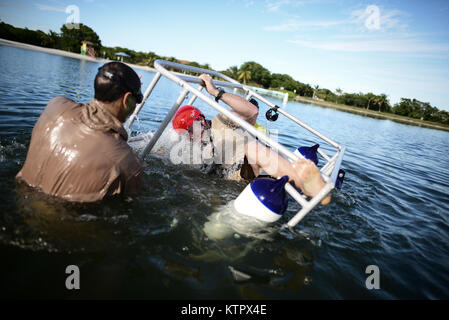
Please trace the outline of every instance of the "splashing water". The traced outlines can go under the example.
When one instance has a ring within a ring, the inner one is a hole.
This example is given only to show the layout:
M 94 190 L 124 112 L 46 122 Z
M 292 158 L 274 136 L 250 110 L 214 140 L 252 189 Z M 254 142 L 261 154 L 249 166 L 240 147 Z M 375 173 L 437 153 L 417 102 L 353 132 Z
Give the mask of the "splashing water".
M 219 209 L 208 217 L 208 221 L 204 225 L 203 230 L 208 237 L 213 240 L 222 240 L 231 236 L 238 237 L 240 235 L 249 238 L 253 238 L 267 240 L 273 240 L 273 236 L 278 232 L 279 228 L 275 225 L 270 225 L 253 217 L 243 215 L 237 212 L 234 207 L 234 200 L 227 204 L 218 208 Z

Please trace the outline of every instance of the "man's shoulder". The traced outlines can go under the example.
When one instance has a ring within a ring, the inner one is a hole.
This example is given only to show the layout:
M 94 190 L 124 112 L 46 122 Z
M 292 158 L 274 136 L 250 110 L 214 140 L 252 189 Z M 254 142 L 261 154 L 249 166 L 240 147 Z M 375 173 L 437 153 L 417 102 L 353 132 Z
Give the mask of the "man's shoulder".
M 66 97 L 61 95 L 62 96 L 57 96 L 53 98 L 48 102 L 47 107 L 46 107 L 44 112 L 47 116 L 52 117 L 56 117 L 67 111 L 81 106 L 82 105 Z
M 49 100 L 48 105 L 60 105 L 68 107 L 69 106 L 80 105 L 80 104 L 70 99 L 63 95 L 59 95 Z
M 117 155 L 116 164 L 120 171 L 120 174 L 124 177 L 128 178 L 137 174 L 141 172 L 144 166 L 144 163 L 126 142 L 122 141 L 121 147 L 121 151 Z

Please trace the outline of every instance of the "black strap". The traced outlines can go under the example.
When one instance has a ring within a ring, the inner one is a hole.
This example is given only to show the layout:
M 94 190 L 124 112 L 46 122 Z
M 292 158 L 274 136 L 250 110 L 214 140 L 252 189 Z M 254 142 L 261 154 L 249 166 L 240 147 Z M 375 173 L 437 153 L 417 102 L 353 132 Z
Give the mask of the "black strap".
M 223 89 L 220 89 L 219 92 L 215 98 L 215 101 L 218 102 L 221 98 L 222 96 L 225 92 Z

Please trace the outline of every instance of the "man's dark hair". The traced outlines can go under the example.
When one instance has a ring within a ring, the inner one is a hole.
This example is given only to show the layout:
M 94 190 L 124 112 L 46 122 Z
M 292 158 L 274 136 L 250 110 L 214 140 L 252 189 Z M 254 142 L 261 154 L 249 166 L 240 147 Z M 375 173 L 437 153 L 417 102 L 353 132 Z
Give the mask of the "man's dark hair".
M 134 70 L 125 64 L 120 62 L 111 62 L 100 67 L 94 81 L 95 99 L 104 102 L 112 102 L 118 99 L 127 92 L 131 92 L 136 99 L 137 103 L 142 102 L 142 95 L 140 89 L 141 86 L 140 79 Z

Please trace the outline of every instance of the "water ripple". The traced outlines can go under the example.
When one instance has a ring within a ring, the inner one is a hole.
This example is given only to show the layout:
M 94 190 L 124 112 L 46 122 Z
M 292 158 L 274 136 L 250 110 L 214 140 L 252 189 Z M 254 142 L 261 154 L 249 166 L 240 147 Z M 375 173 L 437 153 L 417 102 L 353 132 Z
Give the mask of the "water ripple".
M 75 205 L 64 203 L 16 183 L 14 178 L 24 162 L 32 128 L 48 101 L 56 95 L 62 94 L 80 102 L 87 102 L 93 95 L 93 80 L 99 64 L 35 52 L 0 46 L 0 195 L 0 246 L 18 267 L 23 259 L 31 266 L 52 265 L 48 252 L 61 259 L 67 255 L 93 266 L 92 278 L 98 281 L 98 292 L 108 297 L 112 285 L 103 271 L 110 265 L 117 269 L 116 275 L 127 290 L 115 289 L 146 298 L 175 297 L 242 299 L 247 298 L 297 299 L 304 298 L 372 298 L 395 299 L 418 298 L 439 299 L 449 297 L 448 269 L 449 253 L 449 205 L 447 199 L 449 192 L 449 133 L 394 123 L 293 102 L 289 102 L 285 110 L 347 147 L 343 164 L 346 174 L 342 189 L 333 191 L 331 205 L 315 207 L 293 230 L 281 229 L 282 225 L 297 213 L 300 207 L 292 201 L 282 219 L 261 232 L 245 232 L 237 228 L 228 239 L 212 240 L 204 230 L 205 224 L 240 194 L 246 185 L 206 174 L 196 166 L 175 165 L 165 156 L 153 154 L 146 159 L 142 192 L 136 197 L 112 198 L 97 204 Z M 181 89 L 168 79 L 162 79 L 133 127 L 133 133 L 155 131 L 179 95 Z M 322 149 L 330 156 L 336 150 L 304 130 L 297 130 L 291 121 L 280 116 L 279 121 L 268 124 L 269 128 L 279 130 L 279 142 L 292 151 L 299 146 L 320 143 Z M 378 265 L 381 273 L 381 291 L 365 290 L 366 267 L 373 264 Z M 217 112 L 198 99 L 195 104 L 210 118 Z M 11 272 L 7 273 L 14 285 L 20 285 L 24 271 Z M 140 71 L 144 84 L 150 83 L 154 74 Z M 259 122 L 264 124 L 265 106 L 261 106 Z M 53 281 L 49 273 L 45 281 Z M 163 142 L 155 149 L 166 147 Z M 139 152 L 143 146 L 134 146 Z

